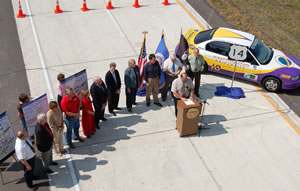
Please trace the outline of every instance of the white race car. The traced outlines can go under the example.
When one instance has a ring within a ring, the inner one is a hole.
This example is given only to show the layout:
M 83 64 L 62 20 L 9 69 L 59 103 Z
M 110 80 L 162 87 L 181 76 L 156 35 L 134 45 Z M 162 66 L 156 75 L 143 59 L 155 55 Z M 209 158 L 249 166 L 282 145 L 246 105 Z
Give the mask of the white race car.
M 237 61 L 236 74 L 234 75 L 238 78 L 247 80 L 253 82 L 262 84 L 265 89 L 272 92 L 276 92 L 281 89 L 295 89 L 300 86 L 300 60 L 290 55 L 269 47 L 264 44 L 260 39 L 251 34 L 237 30 L 226 28 L 221 28 L 205 30 L 204 31 L 193 29 L 188 30 L 184 35 L 188 42 L 190 49 L 190 53 L 192 53 L 194 48 L 198 48 L 201 55 L 203 55 L 206 62 L 206 64 L 202 71 L 202 73 L 209 71 L 215 72 L 227 75 L 232 75 L 234 70 L 235 62 L 234 60 L 229 59 L 228 54 L 232 45 L 239 45 L 247 48 L 247 58 L 243 61 Z

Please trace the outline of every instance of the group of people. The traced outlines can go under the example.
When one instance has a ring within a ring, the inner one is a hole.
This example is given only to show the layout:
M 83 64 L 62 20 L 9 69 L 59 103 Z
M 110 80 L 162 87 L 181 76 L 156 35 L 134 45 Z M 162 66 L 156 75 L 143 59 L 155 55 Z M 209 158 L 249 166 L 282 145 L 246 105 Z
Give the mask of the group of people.
M 59 157 L 67 151 L 63 148 L 63 141 L 64 124 L 66 127 L 66 138 L 69 148 L 75 148 L 72 141 L 72 133 L 75 141 L 84 142 L 83 138 L 79 136 L 80 120 L 80 110 L 82 110 L 81 121 L 82 130 L 84 135 L 89 139 L 100 127 L 99 122 L 108 120 L 104 116 L 106 104 L 108 107 L 108 111 L 112 116 L 116 116 L 115 110 L 122 110 L 118 107 L 121 90 L 121 79 L 115 63 L 111 63 L 109 71 L 105 74 L 105 82 L 98 76 L 95 77 L 90 89 L 81 91 L 79 95 L 75 95 L 73 88 L 65 88 L 62 83 L 65 79 L 64 74 L 58 74 L 57 79 L 59 81 L 57 85 L 57 101 L 50 101 L 48 114 L 40 113 L 37 117 L 37 123 L 35 128 L 36 146 L 40 152 L 44 168 L 47 173 L 54 173 L 48 166 L 58 164 L 52 160 L 52 146 Z M 166 101 L 170 85 L 171 87 L 171 97 L 173 98 L 175 107 L 175 113 L 177 116 L 177 100 L 183 99 L 193 98 L 194 94 L 199 97 L 198 91 L 200 83 L 200 79 L 201 75 L 200 70 L 204 63 L 204 59 L 199 53 L 198 49 L 195 49 L 194 53 L 188 57 L 189 62 L 189 66 L 183 65 L 175 54 L 171 54 L 170 58 L 166 59 L 161 67 L 154 54 L 149 54 L 149 62 L 144 65 L 144 79 L 141 78 L 139 68 L 134 59 L 128 59 L 128 66 L 124 72 L 124 77 L 126 100 L 126 105 L 128 112 L 132 112 L 133 105 L 137 105 L 136 99 L 136 95 L 142 81 L 144 80 L 146 84 L 146 106 L 150 106 L 150 95 L 153 94 L 154 104 L 160 107 L 163 105 L 158 101 L 159 86 L 161 79 L 161 72 L 165 71 L 165 83 L 161 95 L 162 101 Z M 19 103 L 17 107 L 20 121 L 23 127 L 23 130 L 18 131 L 15 149 L 17 157 L 23 165 L 26 182 L 28 187 L 37 190 L 33 183 L 33 173 L 35 154 L 34 148 L 29 138 L 28 131 L 21 106 L 31 101 L 27 94 L 23 93 L 19 95 Z M 195 89 L 192 81 L 195 77 Z
M 165 74 L 165 83 L 161 90 L 161 98 L 163 102 L 166 101 L 170 86 L 171 88 L 171 97 L 173 98 L 175 109 L 175 114 L 177 117 L 177 101 L 180 100 L 193 99 L 195 94 L 199 98 L 199 91 L 201 76 L 201 72 L 205 64 L 205 61 L 202 55 L 200 55 L 198 49 L 194 49 L 194 53 L 188 56 L 188 64 L 184 65 L 176 56 L 176 54 L 171 54 L 169 58 L 165 60 L 161 67 L 154 54 L 149 54 L 149 61 L 144 67 L 144 79 L 146 83 L 146 106 L 150 106 L 150 96 L 152 92 L 155 105 L 162 106 L 158 99 L 159 87 L 161 80 L 161 72 L 163 71 Z M 193 81 L 195 78 L 195 87 Z

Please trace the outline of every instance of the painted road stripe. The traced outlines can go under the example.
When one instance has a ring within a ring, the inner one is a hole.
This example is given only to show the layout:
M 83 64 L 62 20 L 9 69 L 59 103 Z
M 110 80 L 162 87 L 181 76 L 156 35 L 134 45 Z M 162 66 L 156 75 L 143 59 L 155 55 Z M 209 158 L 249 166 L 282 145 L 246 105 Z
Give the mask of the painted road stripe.
M 125 37 L 125 35 L 121 28 L 121 27 L 115 18 L 112 14 L 111 11 L 106 9 L 107 14 L 109 15 L 114 24 L 117 29 L 118 33 L 119 32 L 124 39 Z M 104 0 L 105 5 L 106 3 L 106 1 Z
M 275 109 L 286 121 L 300 136 L 300 130 L 292 123 L 294 122 L 291 122 L 285 114 L 281 112 L 274 102 L 267 96 L 257 84 L 254 84 L 254 85 L 258 90 L 265 98 Z M 186 7 L 184 7 L 184 5 L 178 0 L 175 1 L 189 14 L 194 21 L 198 24 L 200 28 L 204 30 L 205 29 L 201 23 L 200 25 L 200 23 L 192 14 L 192 13 L 188 11 Z
M 188 14 L 198 25 L 202 30 L 205 30 L 205 27 L 193 16 L 191 12 L 188 11 L 186 7 L 184 7 L 184 5 L 178 0 L 175 1 L 188 13 Z
M 51 84 L 49 77 L 48 71 L 45 63 L 43 54 L 41 48 L 40 44 L 36 30 L 32 15 L 28 0 L 25 0 L 26 5 L 28 14 L 29 14 L 29 18 L 33 34 L 34 38 L 38 53 L 40 60 L 40 62 L 44 76 L 46 84 L 49 97 L 50 100 L 53 100 L 54 98 L 54 96 Z
M 300 131 L 288 118 L 285 114 L 280 111 L 280 110 L 276 105 L 262 90 L 257 84 L 254 85 L 258 90 L 265 98 L 275 109 L 286 121 L 300 136 Z
M 41 64 L 44 76 L 46 83 L 49 96 L 50 100 L 55 98 L 54 97 L 53 90 L 51 85 L 49 77 L 47 68 L 45 63 L 40 44 L 36 30 L 31 11 L 28 0 L 25 0 L 26 5 L 28 14 L 30 15 L 29 18 L 33 34 L 35 42 L 40 60 L 40 64 Z M 72 179 L 75 191 L 80 191 L 80 190 L 75 172 L 73 165 L 71 156 L 70 155 L 68 151 L 66 155 L 67 156 L 65 156 L 68 162 L 69 167 L 69 171 Z M 63 139 L 65 143 L 65 139 L 63 135 Z

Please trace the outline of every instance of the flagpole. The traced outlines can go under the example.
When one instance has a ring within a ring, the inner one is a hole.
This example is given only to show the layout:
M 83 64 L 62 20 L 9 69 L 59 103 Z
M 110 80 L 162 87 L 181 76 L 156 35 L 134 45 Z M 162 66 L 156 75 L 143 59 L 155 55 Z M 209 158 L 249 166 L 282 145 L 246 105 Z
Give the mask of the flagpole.
M 147 31 L 143 31 L 142 33 L 144 36 L 144 38 L 141 52 L 142 53 L 144 50 L 144 46 L 146 38 L 146 36 L 148 32 Z M 139 60 L 142 58 L 142 54 L 141 53 L 140 55 Z
M 141 63 L 139 62 L 142 62 L 143 55 L 145 44 L 146 36 L 148 32 L 147 31 L 143 31 L 142 33 L 144 36 L 144 38 L 142 48 L 140 54 L 140 56 L 138 60 L 138 65 L 140 68 Z M 143 86 L 143 82 L 142 79 L 139 87 L 140 90 Z

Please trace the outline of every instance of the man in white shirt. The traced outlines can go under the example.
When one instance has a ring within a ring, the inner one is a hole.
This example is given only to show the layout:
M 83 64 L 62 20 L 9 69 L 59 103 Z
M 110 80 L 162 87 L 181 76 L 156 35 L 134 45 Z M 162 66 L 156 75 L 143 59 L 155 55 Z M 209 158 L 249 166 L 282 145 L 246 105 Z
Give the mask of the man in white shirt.
M 177 57 L 176 59 L 176 54 L 172 53 L 169 58 L 164 61 L 163 66 L 163 70 L 165 73 L 165 84 L 163 88 L 162 87 L 161 95 L 162 101 L 165 101 L 167 97 L 168 89 L 169 91 L 169 86 L 172 85 L 173 80 L 177 78 L 179 73 L 182 71 L 183 66 L 181 62 Z
M 186 72 L 182 72 L 178 78 L 173 81 L 171 89 L 172 95 L 174 102 L 175 110 L 175 114 L 177 117 L 177 101 L 180 100 L 186 101 L 188 99 L 194 99 L 194 88 L 193 83 L 190 77 L 188 77 Z
M 22 163 L 24 171 L 24 175 L 26 182 L 27 186 L 32 190 L 37 190 L 37 187 L 33 185 L 33 181 L 34 175 L 33 176 L 34 168 L 35 156 L 34 149 L 29 139 L 28 138 L 28 134 L 26 131 L 22 130 L 21 130 L 17 132 L 17 137 L 15 145 L 15 152 L 18 159 Z

